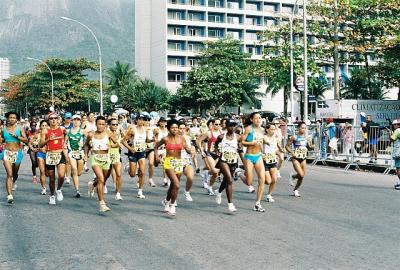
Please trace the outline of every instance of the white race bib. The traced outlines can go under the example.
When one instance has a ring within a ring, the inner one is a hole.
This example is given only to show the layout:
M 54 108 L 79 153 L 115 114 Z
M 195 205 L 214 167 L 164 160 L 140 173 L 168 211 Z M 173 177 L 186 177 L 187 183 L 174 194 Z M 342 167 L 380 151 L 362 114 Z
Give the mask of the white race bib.
M 62 157 L 62 153 L 55 153 L 50 152 L 46 153 L 46 165 L 57 165 L 59 164 Z
M 4 160 L 7 161 L 8 161 L 14 164 L 15 163 L 16 163 L 18 152 L 8 151 L 10 150 L 3 150 L 5 151 L 4 156 Z

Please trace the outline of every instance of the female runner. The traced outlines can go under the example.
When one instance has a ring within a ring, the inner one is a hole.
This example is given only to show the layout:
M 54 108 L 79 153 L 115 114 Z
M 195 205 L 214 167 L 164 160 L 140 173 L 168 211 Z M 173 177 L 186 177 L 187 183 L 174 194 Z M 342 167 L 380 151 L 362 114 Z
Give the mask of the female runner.
M 161 139 L 162 139 L 168 135 L 168 130 L 166 126 L 167 122 L 165 118 L 161 116 L 158 122 L 158 127 L 153 130 L 154 141 L 157 142 L 161 141 Z M 159 159 L 161 164 L 163 165 L 163 164 L 166 154 L 165 146 L 161 146 L 158 150 Z M 169 182 L 165 174 L 165 170 L 162 170 L 163 178 L 163 185 L 168 187 L 169 183 Z
M 261 200 L 264 192 L 265 178 L 265 169 L 263 164 L 262 155 L 263 139 L 264 135 L 264 131 L 261 127 L 261 121 L 262 123 L 261 115 L 257 112 L 253 112 L 249 118 L 249 124 L 245 129 L 244 133 L 242 137 L 242 145 L 247 147 L 246 152 L 244 156 L 244 165 L 246 173 L 247 183 L 248 187 L 252 185 L 253 177 L 253 170 L 254 168 L 258 177 L 258 185 L 256 199 L 256 203 L 253 209 L 255 211 L 261 212 L 265 212 L 265 209 L 261 205 Z
M 11 205 L 14 201 L 12 193 L 13 189 L 13 185 L 18 177 L 18 173 L 23 156 L 23 152 L 22 150 L 21 143 L 27 143 L 26 133 L 24 129 L 17 125 L 17 121 L 19 121 L 20 117 L 18 113 L 12 111 L 5 114 L 6 119 L 7 117 L 7 122 L 5 126 L 0 134 L 0 144 L 5 143 L 5 146 L 0 155 L 0 159 L 4 161 L 3 162 L 7 176 L 6 175 L 6 180 L 7 202 Z
M 291 136 L 287 142 L 286 146 L 286 150 L 290 153 L 292 157 L 291 159 L 293 167 L 297 174 L 291 174 L 289 180 L 289 181 L 292 186 L 294 185 L 293 180 L 297 178 L 297 181 L 293 191 L 293 196 L 300 197 L 299 189 L 304 179 L 306 171 L 306 164 L 308 148 L 312 148 L 313 146 L 310 139 L 306 136 L 307 127 L 304 122 L 299 122 L 298 127 L 297 134 Z
M 40 174 L 41 194 L 41 195 L 45 195 L 47 194 L 46 185 L 46 176 L 47 176 L 45 160 L 46 160 L 46 147 L 43 147 L 38 149 L 37 156 L 37 161 L 39 169 Z M 47 120 L 41 120 L 40 123 L 39 127 L 40 129 L 40 133 L 45 132 L 43 133 L 47 133 L 47 130 L 49 127 Z
M 239 140 L 239 136 L 235 134 L 236 123 L 233 119 L 229 119 L 225 121 L 226 125 L 226 133 L 219 136 L 215 143 L 215 147 L 219 157 L 216 167 L 219 168 L 223 176 L 222 182 L 216 194 L 216 200 L 217 204 L 221 204 L 222 200 L 222 193 L 225 188 L 228 202 L 228 207 L 229 211 L 233 212 L 237 211 L 235 206 L 232 202 L 233 188 L 232 181 L 234 173 L 238 165 Z
M 184 162 L 181 158 L 181 151 L 186 149 L 187 153 L 192 154 L 192 150 L 185 140 L 179 133 L 179 129 L 178 127 L 179 123 L 176 119 L 172 119 L 167 122 L 167 127 L 169 134 L 158 142 L 155 147 L 156 164 L 157 166 L 159 162 L 158 155 L 158 149 L 161 145 L 165 145 L 166 151 L 166 157 L 164 161 L 164 169 L 166 174 L 171 182 L 170 186 L 168 190 L 166 198 L 163 202 L 165 206 L 164 211 L 170 215 L 175 216 L 176 214 L 175 202 L 177 198 L 179 191 L 179 186 L 180 178 L 183 172 L 184 168 Z
M 114 180 L 115 178 L 115 183 L 116 193 L 115 200 L 123 200 L 122 195 L 121 197 L 122 179 L 122 162 L 120 153 L 121 149 L 122 132 L 121 129 L 118 129 L 119 125 L 118 120 L 114 118 L 113 118 L 109 120 L 109 125 L 110 133 L 114 136 L 117 141 L 118 142 L 114 143 L 110 140 L 109 144 L 110 144 L 109 152 L 110 156 L 111 163 L 111 167 L 110 174 L 113 170 L 115 174 Z
M 184 168 L 183 173 L 186 177 L 187 178 L 185 191 L 184 192 L 185 200 L 190 202 L 193 201 L 193 200 L 190 194 L 190 190 L 192 186 L 195 171 L 194 166 L 194 158 L 195 154 L 189 154 L 185 151 L 187 150 L 182 150 L 181 155 L 182 160 L 183 158 L 184 164 Z M 179 127 L 180 135 L 184 138 L 187 145 L 191 147 L 192 153 L 196 153 L 196 151 L 194 147 L 191 143 L 191 137 L 187 134 L 188 130 L 188 128 L 185 122 L 179 122 Z
M 27 152 L 30 158 L 31 163 L 32 177 L 32 183 L 36 184 L 37 183 L 37 179 L 36 170 L 38 168 L 37 155 L 39 148 L 40 138 L 40 134 L 36 127 L 36 122 L 32 121 L 29 128 L 27 132 L 28 144 L 28 150 Z

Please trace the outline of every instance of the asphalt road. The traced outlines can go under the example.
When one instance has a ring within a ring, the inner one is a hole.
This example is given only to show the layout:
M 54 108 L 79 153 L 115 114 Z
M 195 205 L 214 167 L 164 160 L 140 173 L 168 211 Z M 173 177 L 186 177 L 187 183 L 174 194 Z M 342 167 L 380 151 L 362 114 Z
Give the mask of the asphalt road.
M 247 269 L 400 269 L 400 192 L 392 189 L 394 176 L 384 176 L 380 174 L 358 172 L 322 167 L 310 167 L 299 199 L 289 196 L 290 190 L 286 180 L 291 170 L 291 163 L 285 164 L 275 195 L 276 202 L 272 204 L 262 203 L 268 209 L 264 214 L 252 211 L 256 194 L 248 194 L 244 185 L 238 181 L 234 185 L 234 202 L 239 211 L 234 214 L 229 214 L 225 194 L 221 206 L 201 188 L 201 180 L 197 177 L 192 192 L 193 202 L 185 202 L 181 189 L 178 201 L 177 216 L 172 218 L 162 212 L 163 208 L 160 202 L 165 196 L 166 188 L 160 186 L 155 188 L 145 187 L 146 200 L 137 199 L 134 181 L 124 174 L 123 202 L 115 202 L 111 180 L 108 184 L 109 194 L 105 197 L 112 211 L 105 214 L 98 213 L 98 202 L 86 196 L 87 182 L 93 173 L 84 174 L 81 178 L 82 198 L 76 200 L 72 186 L 64 186 L 64 201 L 54 206 L 48 205 L 48 196 L 39 196 L 40 186 L 31 183 L 29 159 L 25 157 L 18 182 L 18 188 L 14 195 L 15 204 L 7 205 L 4 183 L 5 174 L 2 164 L 0 171 L 1 184 L 0 193 L 0 269 Z M 157 183 L 161 183 L 160 171 L 157 170 Z

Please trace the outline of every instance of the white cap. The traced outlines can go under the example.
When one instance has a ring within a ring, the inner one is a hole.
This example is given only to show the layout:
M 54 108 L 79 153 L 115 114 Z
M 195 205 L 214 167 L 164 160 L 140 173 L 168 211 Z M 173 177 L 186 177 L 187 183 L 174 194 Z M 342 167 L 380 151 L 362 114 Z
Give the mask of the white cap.
M 76 114 L 72 116 L 72 119 L 76 119 L 77 118 L 81 120 L 81 116 Z
M 396 119 L 395 120 L 394 119 L 392 123 L 393 125 L 396 124 L 400 124 L 400 120 Z

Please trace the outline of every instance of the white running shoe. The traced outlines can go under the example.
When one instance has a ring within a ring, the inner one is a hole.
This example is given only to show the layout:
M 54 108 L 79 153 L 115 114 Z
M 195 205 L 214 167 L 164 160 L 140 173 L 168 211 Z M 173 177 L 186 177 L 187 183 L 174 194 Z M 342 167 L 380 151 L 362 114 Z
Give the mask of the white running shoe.
M 7 201 L 10 205 L 11 204 L 14 202 L 13 195 L 12 196 L 11 194 L 7 196 Z
M 163 201 L 164 207 L 164 211 L 165 213 L 169 213 L 170 211 L 170 206 L 169 202 L 166 202 L 164 205 L 164 201 L 167 201 L 165 200 Z
M 184 191 L 185 200 L 191 202 L 193 201 L 192 196 L 191 198 L 190 192 L 188 192 Z
M 156 185 L 151 177 L 149 180 L 149 185 L 152 187 L 156 187 Z
M 56 190 L 56 195 L 57 201 L 63 201 L 63 195 L 61 189 L 60 190 Z
M 216 203 L 220 205 L 222 202 L 222 193 L 219 193 L 217 190 L 216 193 L 216 199 L 215 197 Z
M 12 191 L 15 191 L 17 188 L 17 184 L 15 183 L 13 183 Z
M 168 184 L 168 180 L 169 179 L 165 178 L 163 180 L 163 186 L 167 186 Z
M 168 215 L 175 216 L 176 214 L 176 208 L 174 204 L 173 204 L 169 206 L 171 207 L 170 208 L 168 212 Z
M 202 182 L 203 186 L 204 189 L 208 189 L 209 187 L 208 183 L 204 181 Z
M 142 192 L 143 191 L 139 191 L 137 195 L 137 198 L 144 199 L 145 199 L 145 197 Z
M 70 185 L 71 183 L 71 181 L 69 177 L 65 177 L 65 183 L 66 185 Z
M 281 175 L 279 169 L 277 172 L 277 178 L 281 178 Z
M 254 211 L 261 212 L 265 212 L 265 210 L 261 205 L 260 203 L 256 203 L 253 209 Z
M 102 212 L 106 212 L 112 210 L 104 203 L 106 202 L 101 202 L 103 203 L 99 203 L 99 211 Z
M 115 198 L 115 200 L 120 201 L 124 200 L 123 199 L 120 193 L 118 193 L 120 192 L 116 193 Z
M 89 181 L 88 184 L 88 193 L 89 197 L 93 197 L 94 195 L 94 185 L 93 181 Z
M 270 203 L 271 203 L 275 202 L 274 197 L 273 199 L 272 195 L 267 195 L 266 197 L 266 201 Z
M 293 196 L 296 197 L 301 197 L 301 196 L 298 190 L 294 190 L 293 192 Z
M 53 195 L 49 197 L 49 204 L 52 205 L 56 205 L 56 197 Z
M 42 195 L 46 195 L 47 191 L 46 188 L 42 188 L 40 195 L 41 194 Z
M 251 184 L 248 188 L 248 193 L 254 193 L 255 191 L 255 189 Z
M 108 194 L 108 190 L 106 185 L 104 185 L 103 190 L 104 194 Z
M 208 195 L 210 196 L 214 196 L 215 194 L 211 186 L 209 186 L 207 190 L 208 191 Z
M 291 173 L 289 177 L 289 185 L 291 186 L 295 186 L 294 178 L 295 179 L 294 177 L 296 175 L 293 173 Z
M 237 210 L 234 204 L 232 203 L 228 203 L 228 207 L 229 211 L 234 212 L 238 211 Z

